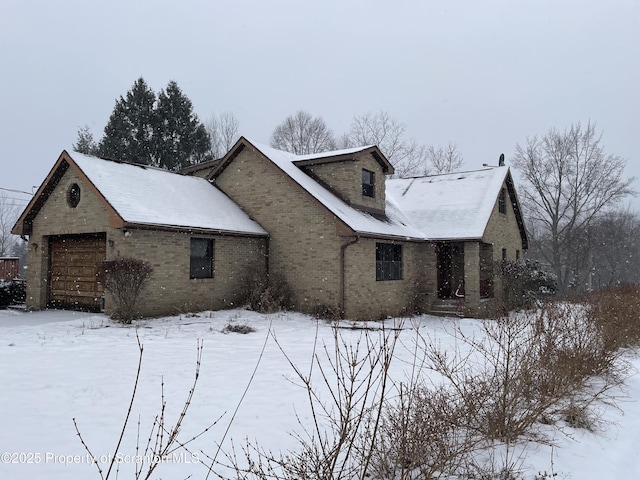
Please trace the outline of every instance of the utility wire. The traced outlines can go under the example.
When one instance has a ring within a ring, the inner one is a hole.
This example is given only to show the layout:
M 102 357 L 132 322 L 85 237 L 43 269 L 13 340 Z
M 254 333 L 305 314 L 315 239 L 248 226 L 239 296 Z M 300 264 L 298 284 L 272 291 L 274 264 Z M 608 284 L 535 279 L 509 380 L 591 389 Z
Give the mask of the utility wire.
M 33 196 L 33 193 L 23 191 L 19 190 L 6 188 L 0 187 L 0 190 L 2 190 L 15 193 L 25 194 L 31 196 Z

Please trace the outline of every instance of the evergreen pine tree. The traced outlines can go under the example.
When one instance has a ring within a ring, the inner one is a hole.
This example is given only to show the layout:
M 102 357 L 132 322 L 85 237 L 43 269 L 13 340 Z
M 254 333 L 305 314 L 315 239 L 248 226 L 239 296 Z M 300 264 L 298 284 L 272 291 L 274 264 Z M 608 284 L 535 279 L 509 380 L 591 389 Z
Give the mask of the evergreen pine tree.
M 94 139 L 92 134 L 87 125 L 86 125 L 78 130 L 78 137 L 73 147 L 75 151 L 89 155 L 96 155 L 98 152 L 98 144 Z
M 194 112 L 192 102 L 182 92 L 175 81 L 170 81 L 165 90 L 160 91 L 156 108 L 157 121 L 154 132 L 154 155 L 157 166 L 176 171 L 187 166 L 196 164 L 206 160 L 210 157 L 211 139 L 205 127 Z
M 151 165 L 155 164 L 153 153 L 153 134 L 157 119 L 155 109 L 156 96 L 141 76 L 133 85 L 124 98 L 121 96 L 116 102 L 114 109 L 104 130 L 104 134 L 98 149 L 101 156 L 131 163 L 138 163 Z

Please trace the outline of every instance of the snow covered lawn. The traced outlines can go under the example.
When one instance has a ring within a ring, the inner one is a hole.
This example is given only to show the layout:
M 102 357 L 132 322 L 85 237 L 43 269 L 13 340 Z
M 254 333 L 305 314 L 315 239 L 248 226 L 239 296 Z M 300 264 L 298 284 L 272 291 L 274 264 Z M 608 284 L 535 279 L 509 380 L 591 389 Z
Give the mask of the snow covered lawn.
M 275 451 L 296 448 L 291 432 L 301 432 L 295 415 L 304 423 L 311 420 L 305 390 L 297 385 L 294 372 L 273 337 L 297 366 L 308 369 L 316 335 L 321 343 L 333 344 L 333 328 L 328 324 L 297 313 L 262 315 L 240 309 L 139 321 L 137 331 L 144 350 L 141 376 L 130 422 L 118 454 L 121 461 L 119 478 L 133 478 L 134 465 L 128 457 L 135 455 L 137 428 L 140 421 L 140 444 L 145 444 L 154 417 L 160 413 L 163 381 L 168 426 L 172 426 L 182 408 L 194 376 L 198 339 L 204 343 L 200 378 L 180 438 L 186 441 L 221 417 L 220 421 L 192 445 L 192 449 L 214 455 L 257 365 L 256 374 L 223 443 L 228 452 L 231 438 L 238 448 L 248 439 Z M 119 326 L 103 315 L 63 311 L 25 312 L 0 310 L 0 479 L 76 479 L 99 478 L 76 433 L 73 422 L 75 418 L 83 438 L 96 458 L 105 462 L 114 451 L 131 396 L 139 354 L 135 328 Z M 538 446 L 523 462 L 531 477 L 543 471 L 558 473 L 558 478 L 608 480 L 640 477 L 640 378 L 634 371 L 640 367 L 640 358 L 633 356 L 634 375 L 628 379 L 625 397 L 620 398 L 619 409 L 609 408 L 604 411 L 605 427 L 600 433 L 568 429 L 554 434 L 557 447 Z M 204 478 L 208 471 L 197 461 L 205 455 L 183 455 L 159 466 L 152 478 Z M 409 322 L 422 332 L 439 337 L 444 347 L 453 340 L 447 332 L 450 325 L 458 321 L 465 332 L 473 332 L 480 325 L 473 319 L 444 319 L 424 315 Z M 409 328 L 401 333 L 391 378 L 401 381 L 411 362 L 411 346 L 416 334 Z M 229 322 L 254 326 L 255 332 L 247 334 L 221 333 Z M 340 329 L 343 338 L 355 341 L 364 333 L 360 329 Z

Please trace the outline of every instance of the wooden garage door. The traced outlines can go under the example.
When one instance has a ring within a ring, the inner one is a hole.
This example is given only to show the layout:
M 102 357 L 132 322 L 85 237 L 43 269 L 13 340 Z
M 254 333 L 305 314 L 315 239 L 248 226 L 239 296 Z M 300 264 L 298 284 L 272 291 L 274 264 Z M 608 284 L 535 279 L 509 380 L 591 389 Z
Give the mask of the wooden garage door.
M 100 309 L 104 288 L 100 280 L 102 265 L 106 257 L 106 243 L 104 234 L 92 235 L 51 237 L 50 242 L 50 251 L 49 304 L 54 307 L 61 308 L 87 309 L 96 311 Z

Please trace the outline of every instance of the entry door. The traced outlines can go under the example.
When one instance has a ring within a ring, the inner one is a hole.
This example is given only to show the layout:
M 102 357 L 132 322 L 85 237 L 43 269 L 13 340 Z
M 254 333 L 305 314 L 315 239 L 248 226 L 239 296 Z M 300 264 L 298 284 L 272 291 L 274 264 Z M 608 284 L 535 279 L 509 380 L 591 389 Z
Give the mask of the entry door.
M 437 268 L 438 298 L 442 299 L 453 298 L 454 294 L 459 282 L 464 278 L 464 250 L 463 245 L 456 243 L 442 243 L 437 246 Z
M 101 299 L 104 293 L 104 287 L 101 280 L 102 265 L 106 257 L 106 238 L 104 234 L 94 235 L 73 235 L 50 238 L 49 297 L 49 305 L 58 308 L 68 308 L 98 311 L 101 306 Z

